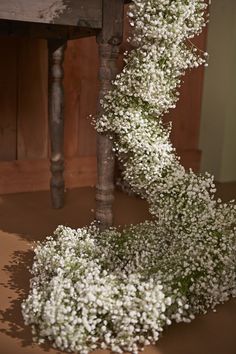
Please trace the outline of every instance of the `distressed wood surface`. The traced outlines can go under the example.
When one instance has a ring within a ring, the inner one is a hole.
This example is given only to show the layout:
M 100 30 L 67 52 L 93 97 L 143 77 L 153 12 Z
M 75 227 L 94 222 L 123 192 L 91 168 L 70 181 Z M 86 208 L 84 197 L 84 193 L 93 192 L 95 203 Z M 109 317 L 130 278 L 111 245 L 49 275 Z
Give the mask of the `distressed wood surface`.
M 99 48 L 100 66 L 99 72 L 100 86 L 98 101 L 98 118 L 103 112 L 100 102 L 101 100 L 112 87 L 112 81 L 118 72 L 117 61 L 119 53 L 119 45 L 121 44 L 123 36 L 123 22 L 124 4 L 123 0 L 103 0 L 103 27 L 97 38 Z M 114 154 L 112 150 L 112 141 L 105 134 L 98 134 L 97 139 L 97 166 L 98 170 L 97 175 L 96 198 L 96 219 L 99 223 L 100 228 L 103 229 L 112 225 L 113 221 L 113 214 L 112 207 L 114 196 L 113 197 L 114 187 Z
M 48 45 L 49 55 L 49 122 L 50 130 L 51 152 L 51 165 L 50 169 L 52 174 L 50 182 L 52 203 L 54 208 L 61 208 L 64 203 L 64 190 L 65 186 L 63 174 L 64 172 L 64 104 L 63 75 L 63 63 L 65 43 L 61 41 L 49 41 Z
M 49 24 L 56 24 L 70 26 L 101 28 L 102 24 L 102 0 L 26 0 L 0 0 L 0 19 L 5 20 L 11 20 Z

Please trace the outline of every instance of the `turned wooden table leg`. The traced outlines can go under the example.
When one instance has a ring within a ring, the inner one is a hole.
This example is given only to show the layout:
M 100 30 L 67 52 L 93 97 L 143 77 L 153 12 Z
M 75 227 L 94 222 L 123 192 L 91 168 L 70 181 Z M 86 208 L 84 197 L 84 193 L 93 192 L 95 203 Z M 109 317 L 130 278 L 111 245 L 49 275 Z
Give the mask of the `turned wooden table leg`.
M 103 114 L 103 110 L 100 104 L 100 101 L 112 87 L 112 81 L 115 77 L 118 71 L 117 68 L 117 60 L 119 53 L 119 46 L 122 41 L 123 29 L 123 18 L 124 4 L 123 0 L 103 0 L 103 27 L 97 38 L 97 42 L 99 47 L 100 65 L 99 76 L 100 82 L 100 86 L 98 108 L 98 117 Z M 113 214 L 112 207 L 114 196 L 114 154 L 112 150 L 112 141 L 106 135 L 98 134 L 97 139 L 97 175 L 96 198 L 96 219 L 99 223 L 99 228 L 104 229 L 112 225 L 113 221 Z
M 49 122 L 51 146 L 51 157 L 50 162 L 51 164 L 50 169 L 52 173 L 50 183 L 52 206 L 55 208 L 61 208 L 64 204 L 64 179 L 63 175 L 64 171 L 64 153 L 63 149 L 64 139 L 64 123 L 63 110 L 64 106 L 63 93 L 63 61 L 65 45 L 65 41 L 53 40 L 48 40 L 49 58 Z

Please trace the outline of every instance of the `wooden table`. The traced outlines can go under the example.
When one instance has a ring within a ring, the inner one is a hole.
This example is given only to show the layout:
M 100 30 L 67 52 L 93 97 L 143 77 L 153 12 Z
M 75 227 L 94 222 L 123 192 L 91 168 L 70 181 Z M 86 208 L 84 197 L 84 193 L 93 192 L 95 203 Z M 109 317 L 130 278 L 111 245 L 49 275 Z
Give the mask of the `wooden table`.
M 102 114 L 100 99 L 111 89 L 111 83 L 117 72 L 116 63 L 123 34 L 123 13 L 125 0 L 0 0 L 0 35 L 9 36 L 28 36 L 34 38 L 45 38 L 48 42 L 49 64 L 49 118 L 51 149 L 51 177 L 50 186 L 53 208 L 62 208 L 64 201 L 64 163 L 63 142 L 64 130 L 63 107 L 63 58 L 67 40 L 89 36 L 96 35 L 99 48 L 100 64 L 99 76 L 100 82 L 100 90 L 98 100 L 98 115 Z M 114 158 L 111 141 L 104 135 L 98 134 L 97 143 L 97 166 L 98 170 L 96 192 L 96 218 L 100 223 L 101 229 L 111 225 L 113 220 L 112 209 L 114 185 Z

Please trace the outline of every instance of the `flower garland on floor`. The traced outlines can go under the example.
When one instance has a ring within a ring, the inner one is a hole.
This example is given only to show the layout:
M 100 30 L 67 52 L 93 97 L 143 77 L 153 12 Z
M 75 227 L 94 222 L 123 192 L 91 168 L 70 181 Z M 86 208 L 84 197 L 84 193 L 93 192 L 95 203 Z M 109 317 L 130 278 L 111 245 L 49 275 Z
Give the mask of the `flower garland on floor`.
M 206 22 L 205 15 L 207 4 L 202 0 L 134 0 L 129 11 L 130 22 L 135 28 L 132 40 L 136 48 L 126 55 L 126 66 L 114 83 L 114 88 L 103 101 L 104 114 L 97 123 L 96 127 L 99 132 L 106 133 L 114 140 L 114 148 L 124 167 L 124 178 L 136 193 L 147 200 L 154 219 L 135 226 L 130 226 L 123 230 L 112 228 L 102 232 L 94 225 L 76 230 L 67 227 L 59 226 L 52 237 L 48 237 L 45 242 L 37 246 L 29 296 L 22 305 L 25 323 L 31 325 L 35 337 L 40 343 L 48 338 L 56 348 L 85 354 L 96 348 L 107 348 L 119 353 L 126 351 L 137 353 L 145 345 L 156 342 L 165 327 L 175 321 L 191 321 L 196 313 L 204 313 L 208 310 L 236 295 L 236 232 L 235 224 L 236 208 L 233 202 L 224 204 L 214 199 L 215 187 L 211 175 L 195 175 L 192 171 L 186 172 L 180 164 L 169 139 L 170 129 L 162 122 L 162 116 L 176 105 L 182 76 L 188 68 L 193 68 L 205 63 L 206 55 L 195 48 L 191 41 L 192 36 L 200 33 Z

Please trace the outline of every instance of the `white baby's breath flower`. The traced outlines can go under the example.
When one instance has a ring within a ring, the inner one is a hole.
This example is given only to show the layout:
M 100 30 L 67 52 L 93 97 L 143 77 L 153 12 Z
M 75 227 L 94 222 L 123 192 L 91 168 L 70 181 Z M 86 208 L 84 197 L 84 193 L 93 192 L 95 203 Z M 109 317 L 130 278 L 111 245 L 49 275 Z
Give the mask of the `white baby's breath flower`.
M 170 142 L 170 127 L 163 123 L 162 116 L 176 106 L 179 96 L 178 91 L 182 76 L 186 70 L 206 63 L 207 54 L 196 49 L 190 39 L 200 33 L 205 25 L 206 2 L 202 0 L 134 0 L 128 13 L 131 23 L 134 27 L 133 37 L 129 39 L 135 49 L 125 56 L 126 66 L 113 83 L 114 88 L 101 102 L 105 111 L 95 125 L 97 130 L 107 134 L 113 141 L 115 151 L 124 168 L 123 177 L 133 190 L 148 201 L 153 220 L 136 225 L 131 225 L 122 230 L 111 228 L 102 232 L 94 225 L 75 230 L 59 225 L 54 234 L 36 247 L 29 295 L 21 306 L 25 323 L 32 326 L 32 334 L 40 343 L 47 339 L 58 349 L 85 354 L 98 348 L 110 349 L 119 353 L 126 351 L 136 354 L 145 345 L 153 343 L 159 339 L 164 327 L 174 322 L 191 322 L 197 313 L 202 313 L 236 295 L 236 206 L 232 203 L 226 204 L 214 199 L 215 187 L 210 174 L 196 175 L 191 171 L 186 172 L 181 165 Z

